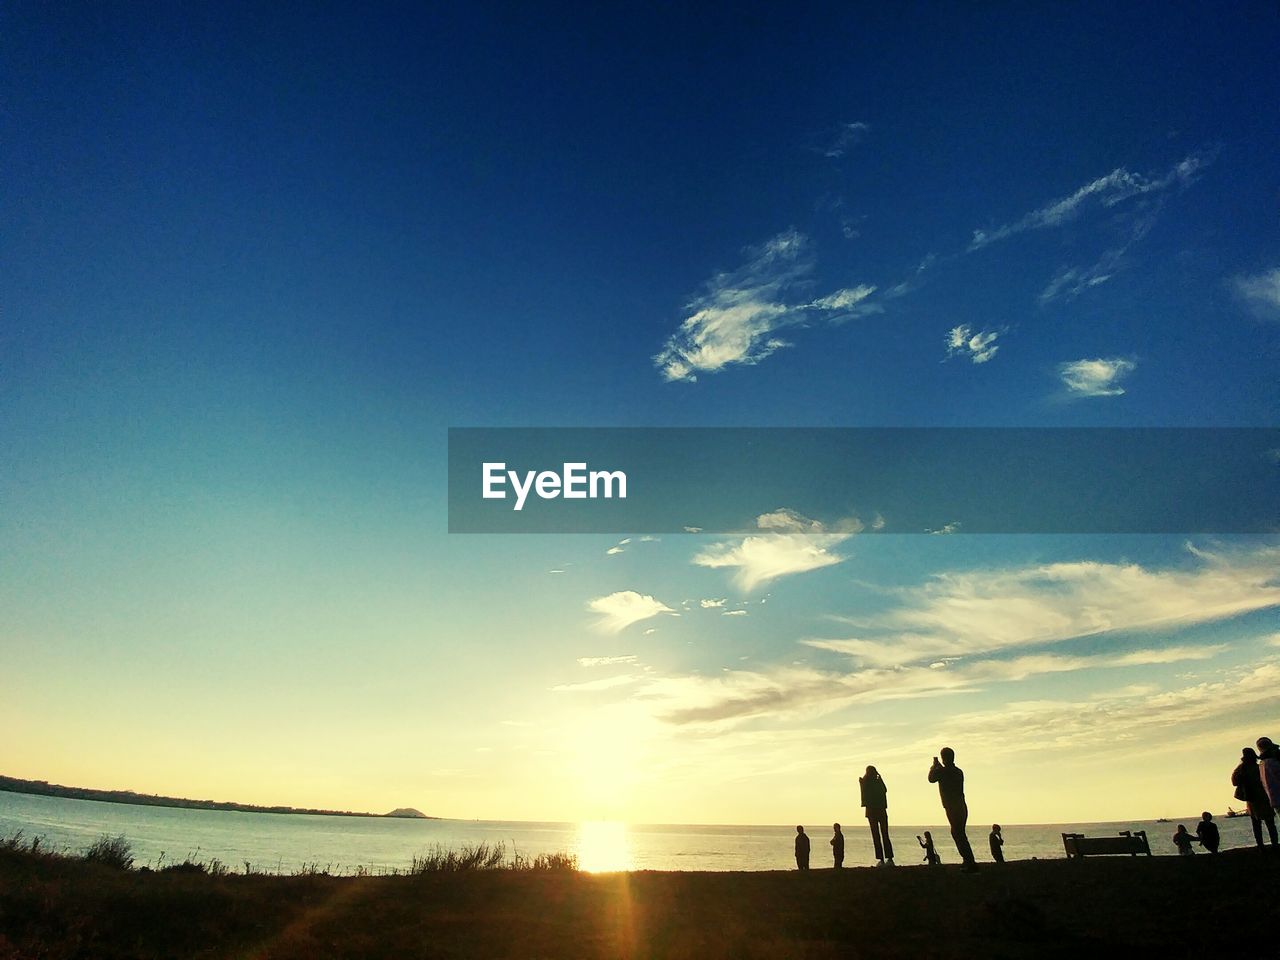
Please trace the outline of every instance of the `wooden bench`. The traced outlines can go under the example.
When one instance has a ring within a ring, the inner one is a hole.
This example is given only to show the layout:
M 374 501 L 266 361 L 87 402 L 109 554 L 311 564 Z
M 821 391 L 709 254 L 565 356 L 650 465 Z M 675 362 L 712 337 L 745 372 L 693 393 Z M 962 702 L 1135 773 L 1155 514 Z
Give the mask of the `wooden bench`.
M 1134 856 L 1141 854 L 1152 856 L 1146 832 L 1142 830 L 1136 831 L 1122 831 L 1117 836 L 1089 837 L 1074 833 L 1062 833 L 1062 837 L 1067 859 L 1077 859 L 1093 855 L 1121 855 L 1126 854 Z

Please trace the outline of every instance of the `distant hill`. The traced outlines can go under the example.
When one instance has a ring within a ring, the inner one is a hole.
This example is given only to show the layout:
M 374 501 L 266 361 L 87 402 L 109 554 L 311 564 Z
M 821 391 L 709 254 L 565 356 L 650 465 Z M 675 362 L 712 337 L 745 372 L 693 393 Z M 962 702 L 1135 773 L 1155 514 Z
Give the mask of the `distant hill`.
M 404 807 L 406 808 L 397 808 L 385 814 L 386 817 L 395 818 L 428 819 L 437 819 L 429 817 L 420 811 L 414 808 Z
M 100 790 L 51 784 L 46 781 L 32 781 L 0 776 L 0 791 L 116 803 L 177 808 L 186 808 L 263 813 L 361 817 L 383 817 L 434 819 L 413 808 L 399 808 L 385 815 L 363 812 L 339 811 L 281 806 L 265 806 L 222 801 L 201 800 L 139 794 L 132 791 Z

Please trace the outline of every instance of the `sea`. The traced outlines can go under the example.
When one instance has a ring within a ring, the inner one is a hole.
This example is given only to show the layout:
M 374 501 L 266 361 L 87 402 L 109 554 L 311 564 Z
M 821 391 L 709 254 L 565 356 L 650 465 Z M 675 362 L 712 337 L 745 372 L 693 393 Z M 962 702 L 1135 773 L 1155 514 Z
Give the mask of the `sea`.
M 188 860 L 209 863 L 216 861 L 235 872 L 293 873 L 319 870 L 334 874 L 383 873 L 409 868 L 416 854 L 480 844 L 502 844 L 508 854 L 568 853 L 577 856 L 581 869 L 598 872 L 637 870 L 714 871 L 792 870 L 795 825 L 628 824 L 597 821 L 580 823 L 320 816 L 155 807 L 0 792 L 0 839 L 22 832 L 24 839 L 41 837 L 43 846 L 78 854 L 100 837 L 124 835 L 132 846 L 136 867 L 159 867 Z M 1064 858 L 1062 832 L 1099 836 L 1126 830 L 1146 830 L 1155 856 L 1176 854 L 1171 837 L 1180 822 L 1194 833 L 1198 812 L 1164 822 L 1151 820 L 1061 824 L 1002 824 L 1006 860 Z M 920 866 L 923 854 L 916 837 L 929 829 L 945 864 L 959 861 L 945 824 L 891 826 L 897 866 Z M 866 821 L 845 823 L 846 868 L 875 863 Z M 1253 844 L 1249 819 L 1216 816 L 1225 850 Z M 830 824 L 809 824 L 813 867 L 830 866 Z M 970 824 L 969 836 L 979 861 L 989 860 L 987 837 L 990 824 Z

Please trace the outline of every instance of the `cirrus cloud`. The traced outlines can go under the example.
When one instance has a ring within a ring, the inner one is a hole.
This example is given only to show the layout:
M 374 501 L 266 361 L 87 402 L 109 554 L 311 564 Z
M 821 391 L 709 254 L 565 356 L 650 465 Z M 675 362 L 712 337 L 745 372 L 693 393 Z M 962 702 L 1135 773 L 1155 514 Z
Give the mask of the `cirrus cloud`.
M 1058 376 L 1073 397 L 1099 397 L 1124 395 L 1125 389 L 1118 384 L 1136 368 L 1136 362 L 1121 358 L 1094 358 L 1065 362 L 1058 367 Z
M 747 593 L 777 578 L 815 570 L 842 562 L 843 557 L 830 551 L 836 546 L 864 528 L 858 518 L 848 518 L 830 527 L 786 507 L 757 516 L 756 524 L 759 529 L 768 532 L 712 545 L 696 554 L 692 561 L 696 565 L 713 569 L 730 569 L 734 571 L 734 583 Z
M 776 333 L 785 328 L 801 325 L 816 315 L 837 322 L 880 311 L 879 305 L 866 302 L 876 288 L 865 284 L 837 290 L 820 298 L 796 301 L 792 292 L 814 269 L 808 239 L 792 228 L 747 251 L 747 262 L 736 270 L 717 274 L 707 283 L 704 291 L 685 306 L 690 312 L 652 361 L 667 381 L 695 381 L 700 373 L 713 373 L 731 365 L 754 365 L 790 344 Z
M 662 614 L 675 614 L 672 609 L 651 596 L 629 590 L 616 592 L 587 602 L 587 609 L 601 616 L 595 623 L 596 629 L 608 633 L 618 633 L 635 623 Z

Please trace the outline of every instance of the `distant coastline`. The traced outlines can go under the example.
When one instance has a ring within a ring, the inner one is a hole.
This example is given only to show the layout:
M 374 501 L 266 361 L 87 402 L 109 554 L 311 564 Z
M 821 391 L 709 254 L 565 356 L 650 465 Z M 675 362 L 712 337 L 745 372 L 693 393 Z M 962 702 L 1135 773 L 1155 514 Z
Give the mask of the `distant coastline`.
M 40 781 L 26 780 L 0 775 L 0 791 L 16 793 L 146 806 L 260 813 L 378 818 L 437 819 L 412 808 L 398 808 L 386 814 L 247 804 L 225 801 L 201 800 L 142 794 L 131 791 L 107 790 L 67 786 Z

